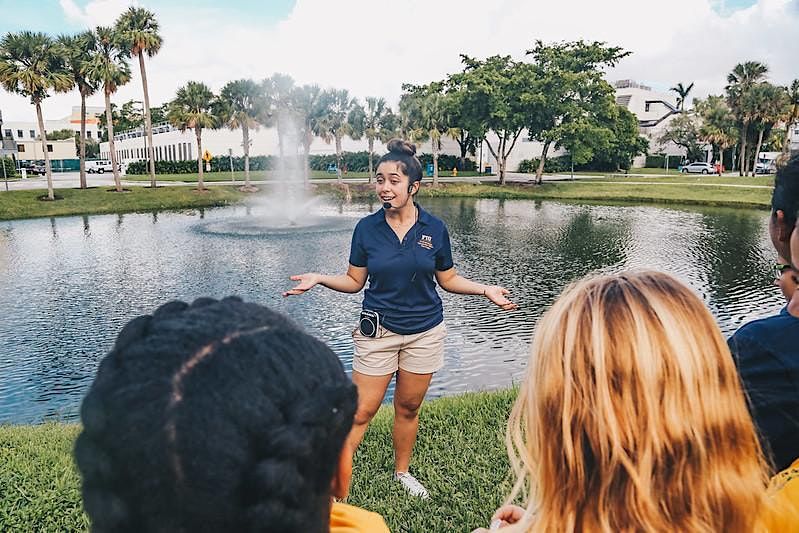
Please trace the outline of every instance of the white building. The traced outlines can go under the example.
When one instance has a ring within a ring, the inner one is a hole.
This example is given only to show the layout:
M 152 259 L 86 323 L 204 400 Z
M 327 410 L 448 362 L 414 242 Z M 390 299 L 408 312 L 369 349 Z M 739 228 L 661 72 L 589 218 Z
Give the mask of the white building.
M 41 133 L 36 119 L 29 121 L 16 121 L 4 122 L 0 133 L 3 139 L 12 139 L 17 142 L 37 139 Z M 69 116 L 56 120 L 44 120 L 46 133 L 67 129 L 79 134 L 81 129 L 80 120 L 80 106 L 73 106 L 72 112 Z M 99 122 L 99 116 L 104 113 L 104 107 L 87 106 L 86 131 L 87 138 L 99 141 L 100 137 Z
M 67 140 L 47 141 L 48 158 L 52 161 L 52 165 L 55 170 L 59 170 L 63 165 L 59 163 L 65 160 L 73 160 L 77 159 L 76 150 L 76 144 L 74 139 L 65 139 Z M 16 142 L 16 158 L 20 161 L 44 161 L 44 153 L 41 140 L 24 140 Z

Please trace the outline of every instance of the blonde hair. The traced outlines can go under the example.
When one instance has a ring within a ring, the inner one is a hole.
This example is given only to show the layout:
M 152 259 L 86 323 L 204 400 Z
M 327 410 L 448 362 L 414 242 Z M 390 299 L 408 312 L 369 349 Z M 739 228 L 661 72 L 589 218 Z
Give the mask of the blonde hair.
M 525 491 L 528 503 L 525 518 L 513 531 L 627 531 L 752 532 L 764 498 L 768 472 L 732 357 L 717 325 L 702 301 L 687 287 L 669 275 L 655 272 L 636 272 L 585 279 L 565 290 L 537 326 L 532 346 L 531 363 L 508 423 L 507 447 L 517 477 L 509 502 Z

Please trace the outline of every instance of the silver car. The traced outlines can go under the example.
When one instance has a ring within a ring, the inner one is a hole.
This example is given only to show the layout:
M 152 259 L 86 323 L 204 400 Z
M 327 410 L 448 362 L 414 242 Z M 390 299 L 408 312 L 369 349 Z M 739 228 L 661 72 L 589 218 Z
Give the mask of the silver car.
M 695 162 L 687 165 L 682 166 L 681 171 L 683 173 L 713 174 L 717 173 L 715 166 L 709 163 L 703 162 Z

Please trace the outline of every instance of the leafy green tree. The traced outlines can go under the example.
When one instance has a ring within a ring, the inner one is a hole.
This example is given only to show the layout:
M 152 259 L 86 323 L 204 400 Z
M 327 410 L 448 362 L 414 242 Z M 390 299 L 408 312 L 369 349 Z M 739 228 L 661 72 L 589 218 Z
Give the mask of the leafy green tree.
M 677 103 L 677 109 L 681 111 L 685 109 L 685 103 L 689 94 L 694 86 L 693 82 L 686 86 L 679 82 L 676 86 L 670 88 L 669 90 L 674 92 L 678 94 Z
M 80 117 L 81 127 L 78 143 L 78 151 L 80 171 L 80 187 L 84 190 L 87 186 L 85 165 L 86 155 L 86 98 L 98 91 L 97 83 L 86 75 L 88 65 L 96 51 L 96 38 L 93 32 L 85 31 L 75 35 L 69 35 L 59 36 L 57 40 L 59 51 L 64 61 L 65 66 L 78 90 L 81 97 L 81 113 Z
M 112 117 L 111 96 L 117 91 L 119 87 L 129 82 L 131 73 L 128 62 L 129 56 L 127 51 L 121 47 L 116 33 L 109 27 L 98 26 L 95 31 L 97 46 L 97 51 L 86 67 L 86 77 L 102 87 L 105 95 L 106 119 L 110 157 L 112 163 L 116 192 L 122 192 L 122 190 L 114 139 L 114 126 Z
M 330 89 L 323 92 L 321 98 L 322 113 L 316 122 L 316 134 L 327 143 L 335 142 L 337 173 L 337 181 L 341 184 L 342 178 L 341 156 L 342 152 L 341 141 L 346 136 L 350 136 L 355 139 L 359 137 L 358 132 L 355 126 L 352 114 L 356 107 L 357 103 L 356 99 L 351 97 L 346 89 Z
M 790 133 L 793 127 L 799 123 L 799 79 L 794 79 L 790 86 L 786 88 L 787 96 L 787 102 L 789 110 L 785 118 L 786 130 L 781 150 L 782 151 L 781 160 L 787 162 L 790 150 Z
M 291 108 L 292 114 L 296 119 L 299 126 L 300 143 L 303 149 L 303 165 L 305 180 L 309 179 L 309 157 L 310 147 L 317 133 L 322 129 L 320 122 L 325 114 L 325 105 L 322 90 L 316 85 L 304 85 L 293 88 L 291 98 Z
M 142 81 L 144 101 L 144 119 L 148 141 L 147 154 L 152 188 L 156 188 L 155 169 L 155 161 L 153 145 L 152 124 L 148 85 L 144 59 L 145 54 L 151 58 L 159 52 L 162 45 L 162 39 L 159 33 L 159 25 L 153 13 L 143 8 L 130 6 L 117 20 L 115 24 L 115 30 L 119 36 L 119 43 L 127 52 L 138 59 Z
M 194 130 L 197 144 L 198 190 L 206 190 L 204 186 L 202 160 L 203 156 L 202 141 L 202 129 L 216 129 L 221 125 L 217 114 L 218 106 L 213 92 L 202 82 L 189 81 L 186 85 L 179 88 L 174 99 L 168 105 L 167 117 L 170 123 L 182 132 L 190 129 Z
M 698 119 L 693 115 L 684 113 L 677 116 L 669 122 L 658 140 L 659 143 L 664 144 L 671 142 L 685 149 L 686 151 L 686 156 L 689 161 L 698 161 L 703 160 L 704 156 L 703 143 L 699 131 Z
M 726 90 L 728 103 L 740 125 L 740 156 L 739 173 L 743 176 L 748 176 L 747 140 L 752 119 L 751 100 L 746 98 L 753 86 L 764 81 L 768 68 L 765 64 L 755 61 L 748 61 L 736 65 L 732 71 L 728 74 Z
M 614 90 L 604 79 L 604 69 L 615 65 L 630 53 L 618 47 L 609 47 L 599 42 L 576 41 L 547 45 L 537 40 L 534 47 L 526 53 L 532 57 L 533 80 L 535 91 L 530 101 L 526 124 L 530 137 L 543 143 L 542 153 L 536 175 L 536 183 L 540 184 L 547 155 L 550 148 L 574 142 L 574 139 L 595 136 L 603 129 L 601 116 L 611 114 L 610 107 L 615 104 Z M 613 133 L 605 132 L 603 136 L 610 137 Z
M 647 153 L 649 146 L 649 141 L 640 135 L 638 120 L 636 116 L 625 108 L 613 104 L 604 114 L 597 115 L 596 120 L 594 134 L 587 134 L 583 128 L 579 128 L 574 131 L 579 134 L 572 140 L 568 138 L 562 141 L 563 145 L 571 154 L 573 163 L 577 165 L 582 161 L 587 161 L 591 169 L 616 171 L 629 169 L 634 158 L 639 155 Z
M 701 119 L 701 124 L 699 128 L 699 136 L 701 140 L 714 146 L 717 150 L 719 163 L 723 164 L 725 150 L 735 145 L 737 137 L 737 131 L 735 123 L 735 118 L 724 97 L 717 95 L 711 95 L 704 99 L 694 100 L 694 109 Z
M 257 130 L 259 126 L 258 120 L 264 113 L 267 104 L 261 86 L 249 78 L 228 82 L 222 89 L 219 97 L 217 114 L 221 122 L 232 130 L 241 129 L 243 138 L 245 182 L 244 190 L 250 191 L 254 190 L 250 182 L 250 157 L 249 152 L 251 144 L 249 133 L 251 129 Z
M 60 130 L 54 130 L 48 134 L 48 141 L 55 141 L 71 139 L 76 135 L 72 129 L 62 129 Z
M 364 121 L 364 135 L 368 141 L 369 163 L 368 171 L 369 173 L 369 183 L 372 182 L 374 172 L 373 159 L 374 145 L 375 139 L 386 143 L 394 134 L 395 126 L 395 120 L 391 109 L 386 103 L 384 98 L 371 97 L 367 97 L 366 101 Z
M 530 66 L 523 63 L 512 60 L 510 56 L 493 56 L 481 61 L 462 55 L 465 71 L 449 76 L 449 84 L 459 90 L 458 103 L 463 111 L 458 125 L 470 133 L 476 138 L 484 141 L 499 167 L 498 172 L 499 183 L 504 185 L 507 160 L 526 125 L 529 121 L 529 109 L 531 104 L 539 95 L 535 89 Z M 496 137 L 495 141 L 489 137 L 489 133 Z
M 16 33 L 8 33 L 0 41 L 0 84 L 6 90 L 29 98 L 36 110 L 45 162 L 49 201 L 54 199 L 51 165 L 47 148 L 47 137 L 41 107 L 42 100 L 50 96 L 50 91 L 65 92 L 73 88 L 73 79 L 65 69 L 58 48 L 52 39 L 45 34 L 26 31 Z

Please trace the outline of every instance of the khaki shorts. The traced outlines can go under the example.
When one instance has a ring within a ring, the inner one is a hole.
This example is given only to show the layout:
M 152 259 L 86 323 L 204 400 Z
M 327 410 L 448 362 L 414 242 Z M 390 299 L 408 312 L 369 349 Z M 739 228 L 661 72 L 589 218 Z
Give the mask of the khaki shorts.
M 352 333 L 355 350 L 353 361 L 353 369 L 361 374 L 373 376 L 382 376 L 392 374 L 399 369 L 416 374 L 431 374 L 441 369 L 444 362 L 444 342 L 446 335 L 446 328 L 443 322 L 427 331 L 410 335 L 403 335 L 392 332 L 380 326 L 377 337 L 365 337 L 357 327 Z

